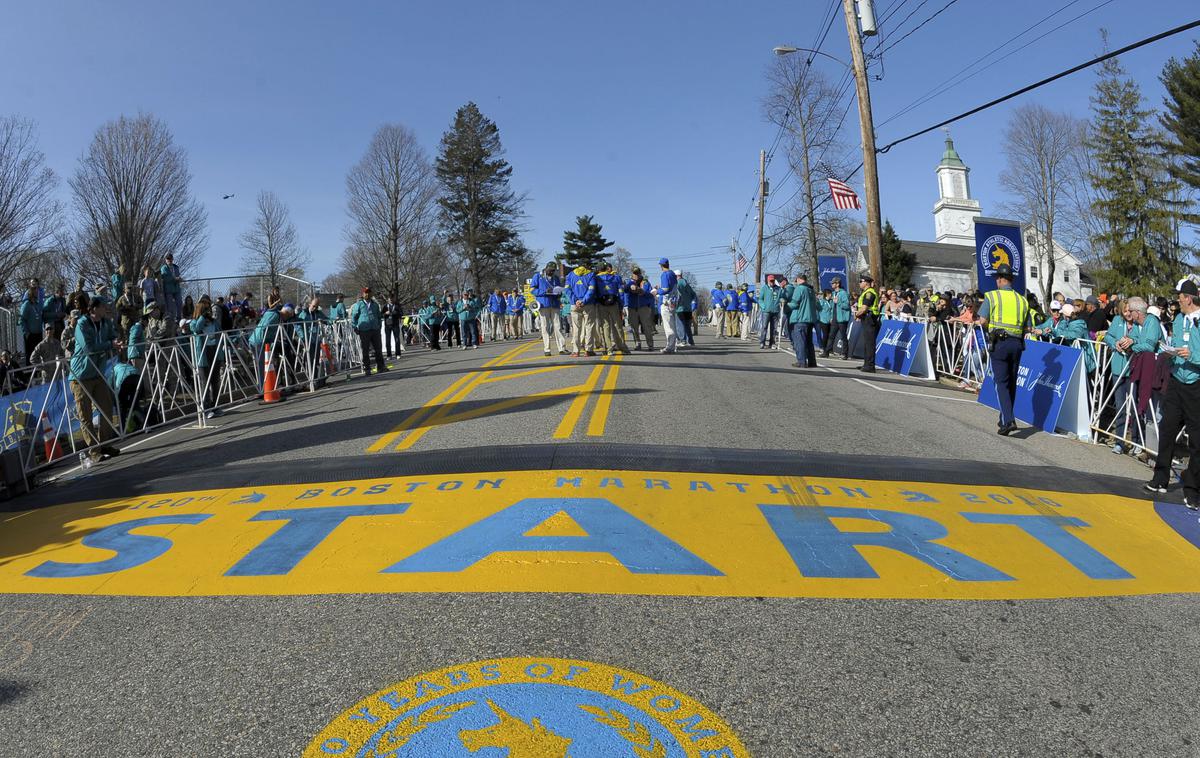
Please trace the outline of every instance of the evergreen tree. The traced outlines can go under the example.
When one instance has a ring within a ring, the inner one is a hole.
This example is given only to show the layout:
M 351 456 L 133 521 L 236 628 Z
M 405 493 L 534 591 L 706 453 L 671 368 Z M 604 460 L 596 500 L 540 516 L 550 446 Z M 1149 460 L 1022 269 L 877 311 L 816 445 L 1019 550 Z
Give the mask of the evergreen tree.
M 1195 190 L 1200 190 L 1200 40 L 1192 55 L 1181 62 L 1173 58 L 1167 62 L 1160 78 L 1166 91 L 1164 102 L 1166 112 L 1160 115 L 1160 121 L 1167 134 L 1166 146 L 1173 159 L 1170 166 L 1172 176 Z M 1200 214 L 1193 212 L 1183 214 L 1185 220 L 1193 224 L 1200 224 Z
M 916 258 L 914 254 L 904 249 L 901 241 L 889 221 L 886 221 L 882 232 L 882 270 L 883 282 L 879 284 L 891 287 L 901 287 L 911 283 L 912 273 L 916 263 Z
M 564 232 L 564 249 L 563 258 L 569 268 L 584 266 L 593 270 L 598 263 L 609 258 L 611 254 L 603 251 L 613 245 L 613 241 L 606 240 L 602 235 L 602 226 L 594 222 L 592 216 L 580 216 L 576 218 L 577 229 Z
M 1099 285 L 1108 291 L 1129 293 L 1158 290 L 1173 285 L 1182 272 L 1179 242 L 1174 232 L 1179 184 L 1170 177 L 1160 135 L 1150 126 L 1152 111 L 1145 109 L 1140 89 L 1115 58 L 1103 63 L 1092 101 L 1093 118 L 1087 145 L 1094 155 L 1095 169 L 1088 175 L 1096 194 L 1093 207 L 1099 218 L 1100 231 L 1091 238 L 1106 265 L 1099 273 Z
M 452 128 L 443 135 L 435 171 L 445 190 L 439 201 L 442 227 L 449 243 L 460 248 L 469 265 L 476 290 L 482 292 L 482 285 L 492 281 L 500 269 L 511 268 L 509 258 L 524 247 L 513 244 L 519 236 L 516 227 L 523 199 L 508 186 L 513 167 L 505 160 L 497 126 L 482 114 L 472 101 L 457 110 Z

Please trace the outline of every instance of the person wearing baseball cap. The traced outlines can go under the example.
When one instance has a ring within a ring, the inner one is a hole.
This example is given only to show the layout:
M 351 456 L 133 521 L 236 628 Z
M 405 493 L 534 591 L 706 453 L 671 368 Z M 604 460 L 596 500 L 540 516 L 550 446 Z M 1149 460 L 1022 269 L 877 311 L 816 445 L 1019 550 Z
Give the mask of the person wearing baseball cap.
M 758 296 L 758 300 L 760 316 L 760 349 L 770 349 L 776 346 L 777 332 L 779 328 L 782 288 L 774 275 L 767 275 L 766 284 Z
M 1200 346 L 1200 290 L 1190 277 L 1180 281 L 1176 287 L 1180 313 L 1175 317 L 1168 346 L 1162 349 L 1170 356 L 1171 374 L 1161 405 L 1161 419 L 1158 430 L 1159 445 L 1153 476 L 1143 489 L 1156 495 L 1166 493 L 1170 482 L 1175 443 L 1181 429 L 1187 429 L 1190 452 L 1188 465 L 1181 475 L 1184 503 L 1192 511 L 1200 510 L 1200 354 L 1191 353 L 1192 342 Z
M 1017 430 L 1014 408 L 1019 366 L 1025 345 L 1024 336 L 1029 329 L 1031 312 L 1027 298 L 1012 289 L 1013 273 L 1008 265 L 1002 264 L 996 270 L 994 276 L 996 288 L 986 293 L 977 314 L 985 334 L 989 334 L 991 347 L 991 367 L 1000 406 L 998 434 L 1006 436 Z
M 863 350 L 863 363 L 858 370 L 868 373 L 875 373 L 875 346 L 879 323 L 880 306 L 878 294 L 874 287 L 874 278 L 868 273 L 864 272 L 860 276 L 860 294 L 856 304 L 855 317 L 861 323 L 863 335 L 861 342 Z
M 659 286 L 651 290 L 659 299 L 659 311 L 666 338 L 666 346 L 660 352 L 664 354 L 673 354 L 677 351 L 678 334 L 676 328 L 675 310 L 678 303 L 678 278 L 671 269 L 669 260 L 665 257 L 658 259 L 661 270 Z

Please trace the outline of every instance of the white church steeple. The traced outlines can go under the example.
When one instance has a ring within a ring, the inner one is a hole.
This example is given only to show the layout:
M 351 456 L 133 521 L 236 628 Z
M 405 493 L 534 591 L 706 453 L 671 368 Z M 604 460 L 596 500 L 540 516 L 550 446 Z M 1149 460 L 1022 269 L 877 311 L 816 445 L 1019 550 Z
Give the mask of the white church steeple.
M 933 210 L 935 218 L 936 242 L 975 246 L 973 218 L 981 214 L 980 204 L 970 196 L 969 169 L 963 162 L 957 152 L 947 130 L 944 153 L 936 171 L 938 178 L 940 197 Z

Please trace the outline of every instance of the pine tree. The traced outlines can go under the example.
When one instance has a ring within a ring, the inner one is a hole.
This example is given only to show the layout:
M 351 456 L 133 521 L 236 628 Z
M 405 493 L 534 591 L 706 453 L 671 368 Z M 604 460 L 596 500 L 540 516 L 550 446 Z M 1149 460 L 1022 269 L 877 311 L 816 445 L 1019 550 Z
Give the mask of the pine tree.
M 442 136 L 440 152 L 436 162 L 436 172 L 445 192 L 438 201 L 441 208 L 441 224 L 449 243 L 460 247 L 469 264 L 476 291 L 482 291 L 482 285 L 507 266 L 514 251 L 523 250 L 523 246 L 513 244 L 518 236 L 516 225 L 523 199 L 508 186 L 513 167 L 505 160 L 497 126 L 482 114 L 472 101 L 457 110 L 452 128 Z
M 1103 63 L 1092 101 L 1093 118 L 1087 145 L 1094 154 L 1095 170 L 1088 176 L 1096 194 L 1093 207 L 1100 219 L 1100 231 L 1092 237 L 1093 244 L 1098 247 L 1106 268 L 1098 273 L 1100 287 L 1113 292 L 1131 293 L 1157 290 L 1172 286 L 1182 271 L 1178 242 L 1174 230 L 1179 185 L 1169 175 L 1160 135 L 1149 125 L 1153 112 L 1144 108 L 1140 90 L 1114 57 Z
M 901 287 L 911 283 L 912 273 L 916 263 L 916 258 L 914 254 L 905 250 L 890 221 L 886 221 L 882 233 L 882 266 L 883 284 L 890 287 Z
M 589 215 L 576 217 L 577 229 L 564 232 L 564 251 L 563 258 L 570 269 L 581 265 L 593 270 L 598 263 L 609 258 L 612 253 L 604 253 L 605 249 L 613 245 L 613 241 L 606 240 L 602 235 L 602 226 L 593 222 L 593 217 Z
M 1196 190 L 1200 190 L 1200 40 L 1192 55 L 1181 62 L 1173 58 L 1168 61 L 1160 77 L 1166 91 L 1164 100 L 1165 112 L 1158 118 L 1167 135 L 1166 147 L 1172 156 L 1170 170 L 1173 177 Z M 1192 212 L 1182 215 L 1187 222 L 1200 225 L 1200 214 Z

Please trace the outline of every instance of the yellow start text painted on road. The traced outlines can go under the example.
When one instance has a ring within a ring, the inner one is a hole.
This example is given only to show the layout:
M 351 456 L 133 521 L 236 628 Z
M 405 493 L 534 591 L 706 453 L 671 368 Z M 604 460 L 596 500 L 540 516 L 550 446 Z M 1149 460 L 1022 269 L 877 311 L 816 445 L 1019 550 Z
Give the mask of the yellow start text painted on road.
M 1200 592 L 1200 524 L 1182 507 L 1120 498 L 1006 488 L 839 479 L 580 470 L 506 472 L 365 480 L 312 485 L 212 490 L 52 507 L 20 515 L 0 525 L 0 592 L 179 596 L 418 592 L 566 592 L 704 596 L 935 598 L 1039 598 Z

